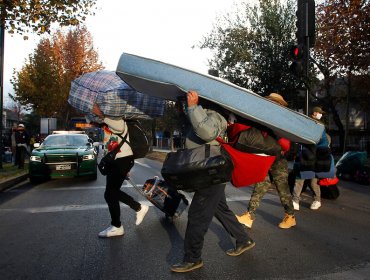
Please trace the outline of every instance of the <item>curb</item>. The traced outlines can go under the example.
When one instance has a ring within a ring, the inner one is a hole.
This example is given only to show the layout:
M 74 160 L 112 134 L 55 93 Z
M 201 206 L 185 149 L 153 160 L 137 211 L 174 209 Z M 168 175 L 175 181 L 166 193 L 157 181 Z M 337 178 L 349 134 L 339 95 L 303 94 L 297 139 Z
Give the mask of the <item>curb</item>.
M 10 178 L 1 182 L 0 185 L 0 192 L 4 190 L 14 186 L 19 183 L 28 179 L 28 173 L 25 174 Z

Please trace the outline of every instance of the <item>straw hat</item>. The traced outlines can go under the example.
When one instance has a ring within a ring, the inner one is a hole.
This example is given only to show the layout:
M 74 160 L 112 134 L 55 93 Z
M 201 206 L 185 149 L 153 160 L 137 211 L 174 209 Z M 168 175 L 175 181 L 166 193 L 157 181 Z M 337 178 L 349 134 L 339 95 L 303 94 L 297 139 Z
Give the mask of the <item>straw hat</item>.
M 289 106 L 288 105 L 288 104 L 280 94 L 275 93 L 271 93 L 268 97 L 267 95 L 266 98 L 279 104 L 285 107 Z

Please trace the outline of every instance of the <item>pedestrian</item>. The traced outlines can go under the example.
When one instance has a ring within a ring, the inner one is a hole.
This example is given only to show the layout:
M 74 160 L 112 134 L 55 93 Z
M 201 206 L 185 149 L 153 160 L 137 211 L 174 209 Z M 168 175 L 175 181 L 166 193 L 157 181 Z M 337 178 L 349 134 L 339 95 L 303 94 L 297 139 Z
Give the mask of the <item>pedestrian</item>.
M 34 148 L 35 141 L 35 137 L 33 134 L 30 139 L 30 149 L 31 153 Z
M 188 213 L 188 221 L 185 234 L 184 247 L 184 254 L 183 261 L 171 266 L 172 272 L 188 272 L 199 268 L 203 266 L 203 262 L 201 257 L 204 240 L 205 235 L 213 218 L 216 217 L 230 235 L 236 239 L 236 246 L 225 253 L 230 256 L 238 256 L 255 246 L 255 242 L 250 238 L 242 226 L 237 220 L 234 213 L 230 210 L 226 202 L 225 189 L 226 183 L 221 184 L 205 186 L 200 189 L 195 190 L 194 195 Z M 185 148 L 194 148 L 207 143 L 211 145 L 219 145 L 215 139 L 219 136 L 223 136 L 226 132 L 227 124 L 226 120 L 220 114 L 213 110 L 205 109 L 198 105 L 199 97 L 196 91 L 189 91 L 187 94 L 187 101 L 183 104 L 188 123 L 186 126 L 186 131 Z
M 293 190 L 293 205 L 295 210 L 299 210 L 300 197 L 305 181 L 308 180 L 310 186 L 313 193 L 313 201 L 309 208 L 312 210 L 318 210 L 321 206 L 321 189 L 318 183 L 318 179 L 313 169 L 310 173 L 306 168 L 305 171 L 306 176 L 302 176 L 301 172 L 302 167 L 300 163 L 301 154 L 309 151 L 308 147 L 304 145 L 300 145 L 298 151 L 296 158 L 295 167 L 295 171 L 297 174 Z M 328 137 L 324 129 L 323 135 L 317 144 L 315 148 L 317 149 L 321 149 L 321 153 L 325 153 L 329 148 L 330 143 Z M 321 123 L 321 119 L 324 113 L 321 107 L 314 107 L 311 117 Z
M 16 157 L 15 161 L 17 164 L 19 169 L 24 169 L 25 158 L 28 153 L 28 147 L 30 139 L 28 134 L 25 128 L 24 124 L 19 124 L 15 133 L 16 151 Z
M 283 220 L 279 223 L 279 227 L 283 229 L 287 229 L 296 225 L 296 220 L 294 215 L 294 211 L 292 199 L 288 182 L 288 163 L 285 157 L 285 153 L 289 150 L 290 143 L 286 138 L 281 138 L 277 141 L 282 149 L 282 153 L 276 158 L 269 171 L 269 172 L 264 181 L 255 184 L 251 198 L 248 205 L 247 211 L 243 214 L 237 217 L 240 223 L 244 224 L 246 227 L 251 228 L 253 223 L 256 218 L 256 212 L 264 195 L 270 188 L 273 182 L 277 190 L 285 214 Z M 288 107 L 288 104 L 280 94 L 276 93 L 272 93 L 266 98 L 284 107 Z
M 128 206 L 136 212 L 136 225 L 139 225 L 143 220 L 149 208 L 147 205 L 142 205 L 129 195 L 120 189 L 126 177 L 134 164 L 134 160 L 133 153 L 130 146 L 125 142 L 121 147 L 109 169 L 106 178 L 106 187 L 104 197 L 108 205 L 111 218 L 111 225 L 107 228 L 99 233 L 98 236 L 102 238 L 120 236 L 124 234 L 124 229 L 120 219 L 120 201 Z M 123 138 L 127 135 L 126 142 L 129 141 L 128 128 L 126 123 L 123 119 L 115 120 L 105 117 L 97 104 L 94 104 L 92 111 L 93 114 L 99 118 L 98 122 L 103 123 L 104 133 L 104 145 L 109 151 L 121 143 L 122 139 L 117 135 L 119 135 Z
M 16 144 L 15 135 L 17 128 L 17 126 L 13 127 L 12 126 L 11 135 L 11 148 L 12 156 L 14 161 L 14 165 L 17 166 L 18 166 L 18 164 L 17 159 L 18 159 L 16 155 L 16 149 L 17 145 Z

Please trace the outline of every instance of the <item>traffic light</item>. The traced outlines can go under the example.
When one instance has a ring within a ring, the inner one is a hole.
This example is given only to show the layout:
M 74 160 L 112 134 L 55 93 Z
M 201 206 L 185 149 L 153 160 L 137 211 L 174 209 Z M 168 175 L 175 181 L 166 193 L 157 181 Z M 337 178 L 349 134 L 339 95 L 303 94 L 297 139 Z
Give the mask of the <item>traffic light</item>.
M 306 76 L 307 74 L 307 70 L 306 62 L 307 64 L 306 57 L 306 53 L 307 49 L 305 48 L 303 44 L 301 44 L 297 45 L 291 46 L 290 51 L 290 56 L 293 61 L 292 62 L 290 66 L 290 70 L 295 76 L 299 77 Z
M 296 35 L 298 44 L 306 44 L 306 38 L 310 39 L 309 40 L 309 48 L 313 47 L 315 42 L 315 0 L 298 0 L 297 5 L 297 9 L 296 13 L 297 19 L 296 23 L 297 29 Z

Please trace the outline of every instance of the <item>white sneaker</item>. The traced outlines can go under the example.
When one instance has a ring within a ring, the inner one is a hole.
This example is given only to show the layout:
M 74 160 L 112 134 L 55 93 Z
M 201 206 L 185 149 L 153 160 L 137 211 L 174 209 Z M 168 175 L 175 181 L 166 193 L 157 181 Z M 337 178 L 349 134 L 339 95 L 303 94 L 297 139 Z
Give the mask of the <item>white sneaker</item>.
M 300 207 L 298 202 L 293 201 L 293 204 L 294 210 L 298 211 L 300 208 Z
M 122 224 L 119 228 L 111 225 L 106 229 L 102 231 L 98 234 L 99 237 L 104 238 L 118 236 L 122 236 L 124 234 L 124 230 Z
M 320 208 L 321 206 L 321 202 L 319 201 L 313 201 L 313 202 L 310 207 L 311 210 L 316 210 Z
M 143 220 L 145 216 L 149 209 L 149 206 L 143 205 L 141 205 L 141 210 L 137 212 L 136 213 L 136 223 L 134 224 L 138 225 L 141 224 L 141 223 Z

